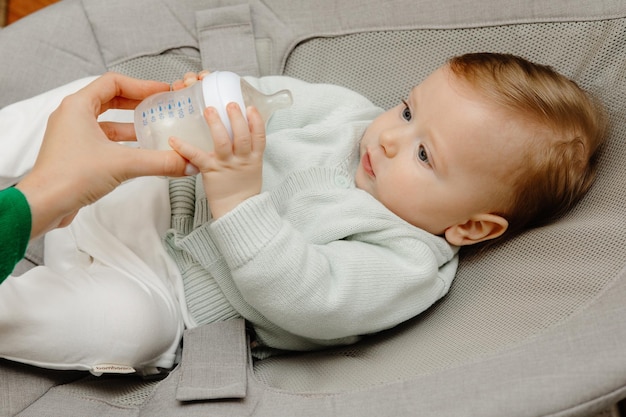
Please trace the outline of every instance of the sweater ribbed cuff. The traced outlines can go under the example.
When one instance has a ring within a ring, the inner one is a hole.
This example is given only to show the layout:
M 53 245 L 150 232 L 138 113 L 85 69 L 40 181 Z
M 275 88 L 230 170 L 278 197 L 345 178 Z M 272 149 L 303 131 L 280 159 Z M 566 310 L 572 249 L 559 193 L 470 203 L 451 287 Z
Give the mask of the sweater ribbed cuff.
M 245 201 L 230 212 L 211 223 L 210 230 L 220 251 L 231 268 L 238 268 L 254 257 L 276 234 L 280 229 L 282 221 L 271 201 L 269 194 L 261 194 Z

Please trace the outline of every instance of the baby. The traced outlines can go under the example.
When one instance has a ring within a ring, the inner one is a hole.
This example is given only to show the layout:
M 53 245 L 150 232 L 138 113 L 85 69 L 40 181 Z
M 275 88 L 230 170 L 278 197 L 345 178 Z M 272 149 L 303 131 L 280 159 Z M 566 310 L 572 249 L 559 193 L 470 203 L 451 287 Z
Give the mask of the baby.
M 56 369 L 85 369 L 97 374 L 108 371 L 153 373 L 174 364 L 183 328 L 231 318 L 246 318 L 252 331 L 255 356 L 262 358 L 281 350 L 303 351 L 350 343 L 414 317 L 446 294 L 455 275 L 460 246 L 489 244 L 554 219 L 572 207 L 588 191 L 594 177 L 597 150 L 604 136 L 603 112 L 576 84 L 548 68 L 508 54 L 469 54 L 453 58 L 417 86 L 395 107 L 383 113 L 360 95 L 337 86 L 309 84 L 283 76 L 247 80 L 264 93 L 289 88 L 294 96 L 294 107 L 276 112 L 266 127 L 255 108 L 246 109 L 247 122 L 236 104 L 226 107 L 234 133 L 232 142 L 214 109 L 204 111 L 215 143 L 215 150 L 209 154 L 177 138 L 170 138 L 171 146 L 198 168 L 199 175 L 169 181 L 153 177 L 130 181 L 99 202 L 82 210 L 68 228 L 50 232 L 46 242 L 46 265 L 0 285 L 0 357 Z

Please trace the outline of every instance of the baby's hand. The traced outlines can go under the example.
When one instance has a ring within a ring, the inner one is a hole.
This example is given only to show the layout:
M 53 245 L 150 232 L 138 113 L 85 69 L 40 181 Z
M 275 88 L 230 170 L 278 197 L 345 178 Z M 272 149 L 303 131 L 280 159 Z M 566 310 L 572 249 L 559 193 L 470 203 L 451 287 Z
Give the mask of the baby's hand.
M 194 84 L 198 81 L 202 79 L 211 73 L 207 70 L 204 70 L 199 73 L 192 72 L 188 72 L 184 75 L 182 80 L 177 80 L 172 83 L 172 90 L 175 91 L 188 87 Z
M 247 108 L 247 123 L 237 103 L 229 103 L 226 108 L 230 120 L 233 133 L 232 141 L 216 110 L 211 107 L 205 109 L 204 115 L 210 128 L 214 144 L 214 151 L 206 152 L 177 138 L 170 138 L 170 146 L 197 168 L 202 173 L 205 191 L 211 212 L 214 218 L 218 218 L 225 214 L 247 199 L 260 193 L 262 184 L 262 165 L 266 139 L 264 122 L 257 109 L 253 107 Z

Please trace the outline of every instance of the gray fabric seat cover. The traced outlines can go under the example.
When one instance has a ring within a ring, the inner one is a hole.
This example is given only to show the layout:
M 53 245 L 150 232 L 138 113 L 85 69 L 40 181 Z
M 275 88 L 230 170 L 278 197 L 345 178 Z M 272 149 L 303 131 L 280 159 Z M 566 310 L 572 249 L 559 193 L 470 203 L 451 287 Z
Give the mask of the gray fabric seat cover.
M 450 293 L 426 314 L 354 346 L 322 352 L 284 356 L 249 364 L 244 397 L 237 400 L 183 402 L 175 398 L 182 373 L 179 367 L 161 382 L 117 377 L 96 378 L 79 373 L 44 371 L 4 361 L 0 363 L 0 415 L 44 416 L 115 415 L 170 416 L 174 415 L 337 416 L 419 415 L 488 416 L 590 415 L 626 396 L 626 203 L 626 67 L 626 5 L 619 1 L 587 2 L 484 1 L 477 4 L 461 1 L 324 1 L 310 5 L 284 0 L 239 2 L 190 0 L 64 1 L 0 31 L 0 56 L 13 58 L 0 60 L 1 106 L 79 77 L 111 70 L 171 82 L 188 70 L 231 69 L 253 74 L 283 73 L 315 82 L 331 82 L 354 88 L 385 108 L 395 104 L 417 83 L 454 54 L 475 51 L 511 52 L 555 67 L 601 97 L 610 112 L 611 134 L 602 154 L 598 181 L 578 207 L 555 224 L 529 232 L 484 254 L 464 258 Z M 29 257 L 34 264 L 40 262 L 40 247 L 33 244 Z

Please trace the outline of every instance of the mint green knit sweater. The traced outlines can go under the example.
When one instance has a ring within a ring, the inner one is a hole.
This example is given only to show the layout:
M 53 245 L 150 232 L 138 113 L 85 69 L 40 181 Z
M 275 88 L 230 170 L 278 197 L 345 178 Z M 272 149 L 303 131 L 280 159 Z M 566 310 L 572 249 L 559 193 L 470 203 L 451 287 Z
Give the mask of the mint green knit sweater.
M 365 129 L 381 110 L 359 95 L 337 86 L 309 84 L 285 77 L 267 77 L 247 80 L 265 93 L 289 88 L 294 96 L 294 107 L 276 112 L 268 125 L 267 147 L 264 158 L 263 191 L 216 221 L 212 220 L 200 177 L 171 180 L 172 229 L 166 238 L 166 245 L 182 272 L 189 315 L 188 326 L 243 316 L 251 325 L 262 348 L 256 351 L 257 356 L 266 356 L 273 349 L 310 350 L 332 345 L 353 343 L 363 335 L 392 327 L 422 312 L 447 292 L 455 274 L 457 263 L 456 251 L 442 239 L 410 225 L 389 211 L 369 194 L 355 187 L 354 176 L 359 159 L 358 142 Z

